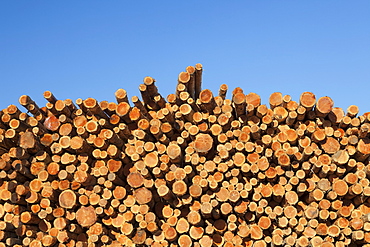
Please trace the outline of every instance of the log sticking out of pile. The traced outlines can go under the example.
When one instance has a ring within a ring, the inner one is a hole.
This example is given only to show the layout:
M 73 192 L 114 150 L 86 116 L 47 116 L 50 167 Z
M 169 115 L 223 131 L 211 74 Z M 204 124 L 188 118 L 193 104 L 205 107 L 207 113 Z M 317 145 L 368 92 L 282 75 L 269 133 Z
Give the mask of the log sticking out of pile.
M 118 89 L 115 93 L 116 102 L 98 102 L 94 99 L 58 100 L 49 90 L 44 93 L 47 104 L 40 108 L 28 95 L 21 96 L 19 102 L 29 113 L 22 112 L 13 104 L 0 112 L 0 246 L 132 246 L 137 245 L 160 246 L 301 246 L 370 246 L 370 168 L 369 164 L 370 146 L 370 112 L 360 116 L 358 106 L 349 106 L 346 113 L 340 108 L 336 108 L 329 97 L 316 98 L 311 92 L 303 92 L 298 101 L 278 92 L 271 94 L 268 105 L 263 105 L 259 96 L 254 93 L 247 94 L 239 87 L 233 90 L 231 99 L 225 98 L 229 87 L 224 83 L 216 96 L 208 89 L 202 90 L 202 65 L 190 66 L 179 75 L 175 93 L 164 98 L 158 91 L 153 78 L 145 77 L 139 88 L 142 100 L 134 95 L 131 105 L 125 89 Z

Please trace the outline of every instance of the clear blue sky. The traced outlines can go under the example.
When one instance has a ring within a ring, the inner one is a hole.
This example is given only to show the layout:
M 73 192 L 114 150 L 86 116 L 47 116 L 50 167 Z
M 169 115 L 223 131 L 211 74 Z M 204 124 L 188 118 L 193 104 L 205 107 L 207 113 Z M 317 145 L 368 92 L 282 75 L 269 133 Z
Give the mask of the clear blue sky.
M 10 104 L 17 104 L 19 96 L 27 94 L 41 106 L 45 106 L 44 91 L 49 90 L 59 99 L 95 98 L 101 100 L 115 101 L 114 92 L 120 88 L 126 89 L 130 97 L 135 95 L 140 96 L 138 87 L 146 75 L 156 79 L 160 93 L 165 96 L 175 91 L 178 74 L 188 66 L 202 63 L 204 67 L 203 88 L 210 88 L 216 95 L 220 84 L 227 83 L 231 90 L 239 86 L 247 93 L 252 92 L 259 94 L 266 105 L 271 92 L 280 92 L 291 95 L 297 102 L 301 93 L 307 91 L 315 93 L 317 97 L 330 96 L 338 107 L 346 108 L 352 104 L 359 105 L 361 114 L 370 110 L 370 1 L 205 1 L 17 1 L 0 1 L 0 78 L 1 88 L 0 109 L 6 108 Z

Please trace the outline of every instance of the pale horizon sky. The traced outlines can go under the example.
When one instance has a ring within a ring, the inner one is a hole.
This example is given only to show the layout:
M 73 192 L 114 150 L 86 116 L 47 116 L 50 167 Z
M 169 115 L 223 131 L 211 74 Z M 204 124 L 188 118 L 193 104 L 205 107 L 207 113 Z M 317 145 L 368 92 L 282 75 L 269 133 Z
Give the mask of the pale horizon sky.
M 268 104 L 269 95 L 276 91 L 289 95 L 298 102 L 300 94 L 306 91 L 313 92 L 317 97 L 328 96 L 332 98 L 336 106 L 346 110 L 349 105 L 358 105 L 361 113 L 370 111 L 369 97 L 370 81 L 370 1 L 210 1 L 189 1 L 185 2 L 171 1 L 114 1 L 104 2 L 92 1 L 0 1 L 0 81 L 2 88 L 0 103 L 1 110 L 11 104 L 18 105 L 18 98 L 26 93 L 42 108 L 47 102 L 43 97 L 43 92 L 49 90 L 59 99 L 95 98 L 99 101 L 115 101 L 114 92 L 120 88 L 125 89 L 130 97 L 140 95 L 138 87 L 146 75 L 155 78 L 160 93 L 164 96 L 175 92 L 178 74 L 188 66 L 202 63 L 204 68 L 202 87 L 210 89 L 217 95 L 219 86 L 225 82 L 229 87 L 228 99 L 234 87 L 241 87 L 245 93 L 253 92 L 260 95 L 263 104 Z

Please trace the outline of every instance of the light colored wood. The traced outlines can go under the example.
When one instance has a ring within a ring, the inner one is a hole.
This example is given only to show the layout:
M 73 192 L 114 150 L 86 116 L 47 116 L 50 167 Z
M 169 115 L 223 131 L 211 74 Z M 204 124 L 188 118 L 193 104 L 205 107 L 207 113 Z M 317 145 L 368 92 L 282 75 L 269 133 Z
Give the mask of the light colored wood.
M 122 89 L 118 89 L 115 93 L 115 96 L 118 103 L 124 102 L 128 103 L 128 98 L 126 90 Z
M 82 207 L 76 211 L 76 219 L 79 224 L 83 227 L 89 227 L 95 223 L 97 219 L 97 214 L 96 216 L 95 209 L 91 206 L 87 206 L 89 207 Z
M 185 194 L 187 191 L 187 186 L 185 182 L 181 180 L 177 180 L 179 181 L 175 181 L 172 187 L 172 189 L 173 193 L 177 195 L 177 196 L 181 196 Z
M 261 99 L 259 95 L 255 93 L 252 92 L 246 95 L 246 104 L 249 105 L 253 106 L 253 109 L 257 109 L 257 107 L 259 107 L 261 103 Z
M 142 175 L 138 172 L 131 172 L 127 177 L 127 183 L 133 188 L 137 188 L 143 185 L 144 183 L 144 179 Z
M 137 203 L 142 204 L 148 204 L 152 199 L 152 192 L 146 188 L 145 187 L 141 187 L 141 188 L 135 190 L 134 193 L 133 193 Z
M 209 89 L 205 89 L 201 91 L 199 95 L 199 99 L 200 105 L 204 110 L 208 112 L 212 112 L 216 105 L 215 98 L 214 100 L 213 94 Z
M 43 94 L 44 98 L 48 101 L 53 104 L 57 101 L 56 97 L 49 91 L 45 91 Z
M 213 139 L 210 135 L 206 134 L 198 134 L 196 137 L 194 144 L 194 148 L 197 152 L 202 153 L 207 153 L 213 146 Z
M 315 108 L 317 116 L 326 116 L 332 109 L 334 105 L 334 103 L 332 99 L 330 97 L 326 96 L 318 99 L 316 103 L 316 108 Z
M 61 207 L 69 209 L 74 207 L 76 204 L 76 193 L 71 190 L 64 190 L 59 196 L 59 203 Z
M 308 110 L 310 110 L 314 107 L 316 102 L 316 98 L 314 94 L 310 92 L 305 92 L 301 94 L 300 98 L 299 103 Z
M 254 224 L 250 225 L 250 237 L 255 240 L 258 240 L 262 238 L 263 237 L 263 233 L 261 228 L 257 224 Z
M 262 105 L 260 96 L 254 93 L 246 94 L 240 86 L 233 90 L 231 99 L 227 99 L 227 84 L 221 85 L 217 97 L 208 89 L 201 89 L 203 69 L 201 63 L 180 72 L 175 94 L 170 94 L 166 99 L 160 95 L 152 77 L 145 77 L 139 88 L 142 98 L 132 97 L 131 107 L 125 89 L 118 89 L 114 94 L 117 103 L 88 98 L 84 100 L 59 100 L 49 91 L 44 92 L 45 107 L 39 108 L 29 96 L 23 95 L 18 101 L 29 111 L 25 114 L 12 104 L 0 112 L 0 243 L 6 246 L 96 246 L 100 245 L 121 246 L 145 245 L 154 246 L 340 246 L 367 245 L 370 241 L 370 212 L 367 199 L 370 195 L 368 158 L 370 154 L 369 133 L 370 113 L 360 116 L 358 107 L 350 104 L 345 114 L 342 108 L 337 108 L 329 97 L 317 98 L 312 92 L 301 93 L 298 103 L 289 96 L 278 92 L 270 95 L 268 106 Z
M 346 182 L 342 180 L 339 179 L 337 180 L 333 183 L 333 191 L 339 195 L 340 196 L 344 196 L 348 191 L 348 186 Z
M 218 95 L 224 100 L 226 97 L 227 92 L 228 88 L 228 85 L 226 84 L 222 84 L 221 86 L 220 84 L 219 93 Z
M 246 111 L 246 98 L 244 94 L 245 93 L 239 92 L 234 94 L 233 95 L 233 101 L 235 110 L 237 117 L 244 115 L 245 115 Z
M 83 103 L 84 107 L 88 110 L 93 114 L 101 118 L 105 118 L 106 119 L 108 118 L 106 114 L 103 112 L 98 103 L 96 99 L 92 98 L 87 98 L 87 99 L 83 101 Z
M 273 109 L 278 106 L 281 106 L 283 103 L 283 97 L 281 93 L 279 92 L 275 92 L 270 95 L 269 101 L 271 109 Z

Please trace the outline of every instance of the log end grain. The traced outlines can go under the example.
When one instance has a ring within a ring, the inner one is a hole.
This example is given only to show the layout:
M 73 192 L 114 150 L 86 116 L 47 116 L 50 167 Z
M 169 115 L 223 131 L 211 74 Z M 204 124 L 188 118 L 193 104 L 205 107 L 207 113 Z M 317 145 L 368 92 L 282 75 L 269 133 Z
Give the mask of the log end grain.
M 213 145 L 213 138 L 208 134 L 201 134 L 203 133 L 196 135 L 196 139 L 194 142 L 194 148 L 197 152 L 202 153 L 206 153 L 212 149 Z
M 48 117 L 47 117 L 44 122 L 44 125 L 48 130 L 53 131 L 57 131 L 60 125 L 61 125 L 58 118 L 53 115 L 52 115 Z
M 311 109 L 315 104 L 316 102 L 316 96 L 311 92 L 305 92 L 301 94 L 300 99 L 300 103 L 303 107 Z
M 59 196 L 59 204 L 61 207 L 69 209 L 73 208 L 76 204 L 76 195 L 74 191 L 70 190 L 64 190 Z
M 337 193 L 339 196 L 343 196 L 347 194 L 348 190 L 348 184 L 344 181 L 339 179 L 334 182 L 332 188 L 333 186 L 333 191 Z
M 332 111 L 334 104 L 333 100 L 330 97 L 326 96 L 324 97 L 319 98 L 316 104 L 316 109 L 319 113 L 323 114 L 327 114 Z
M 187 191 L 187 185 L 184 181 L 180 180 L 176 181 L 175 181 L 172 187 L 172 189 L 173 193 L 179 196 L 180 196 L 184 195 Z
M 245 98 L 247 104 L 252 105 L 256 108 L 257 107 L 261 104 L 261 99 L 259 95 L 255 93 L 250 93 L 245 96 L 246 100 Z
M 129 185 L 133 188 L 137 188 L 143 185 L 144 183 L 144 177 L 138 172 L 131 172 L 127 177 L 127 181 Z
M 283 101 L 283 98 L 282 93 L 278 92 L 275 92 L 270 95 L 269 101 L 271 108 L 275 108 L 276 107 L 282 105 Z
M 149 203 L 152 199 L 152 192 L 148 189 L 144 187 L 139 188 L 134 191 L 134 196 L 136 200 L 139 204 L 145 204 Z
M 89 227 L 96 223 L 97 219 L 97 216 L 95 210 L 93 206 L 91 206 L 85 207 L 83 206 L 77 210 L 76 215 L 76 219 L 79 224 L 83 227 Z
M 370 154 L 370 139 L 366 138 L 362 139 L 360 139 L 357 145 L 357 150 L 361 153 L 365 155 L 366 155 Z
M 178 81 L 182 83 L 187 83 L 190 79 L 190 73 L 186 72 L 180 72 L 178 77 Z
M 200 101 L 205 104 L 210 103 L 213 98 L 213 96 L 212 92 L 208 89 L 205 89 L 201 91 L 199 97 Z
M 179 145 L 175 144 L 169 144 L 167 148 L 167 153 L 170 159 L 172 160 L 176 160 L 181 157 L 182 151 Z

